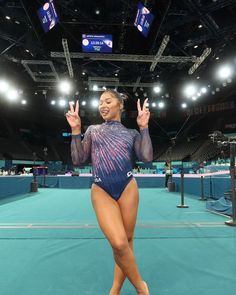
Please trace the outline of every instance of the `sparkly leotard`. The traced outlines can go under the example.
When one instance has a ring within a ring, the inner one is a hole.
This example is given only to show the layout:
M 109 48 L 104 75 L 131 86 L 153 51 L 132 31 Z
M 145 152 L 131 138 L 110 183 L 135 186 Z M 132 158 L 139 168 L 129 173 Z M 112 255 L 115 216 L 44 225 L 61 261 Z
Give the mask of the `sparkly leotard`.
M 120 121 L 107 121 L 100 125 L 92 125 L 88 128 L 82 141 L 76 136 L 72 136 L 71 149 L 72 160 L 75 165 L 79 165 L 85 163 L 91 155 L 94 183 L 107 192 L 110 196 L 116 200 L 118 200 L 126 186 L 133 177 L 132 172 L 132 166 L 133 152 L 134 150 L 139 160 L 146 162 L 152 161 L 153 154 L 151 141 L 148 129 L 143 129 L 140 133 L 134 129 L 128 129 L 122 125 Z

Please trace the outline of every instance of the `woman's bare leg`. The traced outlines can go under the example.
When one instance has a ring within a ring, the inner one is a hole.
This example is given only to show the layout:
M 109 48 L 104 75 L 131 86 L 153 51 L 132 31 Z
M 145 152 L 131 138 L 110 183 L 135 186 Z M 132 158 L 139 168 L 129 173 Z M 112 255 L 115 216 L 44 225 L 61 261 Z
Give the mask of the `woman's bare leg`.
M 119 205 L 123 221 L 124 226 L 130 247 L 133 252 L 133 238 L 136 221 L 139 201 L 139 196 L 136 182 L 133 178 L 130 182 L 125 189 L 122 194 L 118 201 L 118 205 Z M 126 277 L 123 272 L 117 264 L 115 263 L 113 284 L 109 295 L 119 295 L 120 293 L 121 288 L 124 282 Z
M 97 186 L 98 185 L 93 184 L 92 189 L 92 201 L 99 225 L 110 243 L 112 247 L 115 261 L 122 271 L 125 274 L 136 289 L 137 293 L 141 295 L 149 295 L 148 291 L 138 271 L 135 259 L 132 251 L 129 245 L 123 222 L 120 208 L 117 202 L 108 195 L 104 190 Z

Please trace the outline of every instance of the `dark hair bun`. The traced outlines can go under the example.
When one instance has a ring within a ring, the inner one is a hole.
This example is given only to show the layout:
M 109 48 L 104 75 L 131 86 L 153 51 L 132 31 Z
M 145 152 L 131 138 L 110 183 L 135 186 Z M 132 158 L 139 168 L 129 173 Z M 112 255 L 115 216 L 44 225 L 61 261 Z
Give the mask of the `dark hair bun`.
M 124 102 L 125 101 L 128 100 L 128 95 L 124 93 L 120 93 L 120 96 Z

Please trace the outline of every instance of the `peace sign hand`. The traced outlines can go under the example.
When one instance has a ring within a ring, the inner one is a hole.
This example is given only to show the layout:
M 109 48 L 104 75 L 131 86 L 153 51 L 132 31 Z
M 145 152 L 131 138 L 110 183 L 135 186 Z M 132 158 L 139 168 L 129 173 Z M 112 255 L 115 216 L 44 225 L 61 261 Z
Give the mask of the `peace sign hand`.
M 140 129 L 143 129 L 148 128 L 148 124 L 150 116 L 150 113 L 148 108 L 147 105 L 148 98 L 146 98 L 143 105 L 143 108 L 141 108 L 140 101 L 140 99 L 138 99 L 137 104 L 138 114 L 137 119 L 137 123 Z
M 81 131 L 81 120 L 79 116 L 79 103 L 80 102 L 76 101 L 75 110 L 72 102 L 69 103 L 70 107 L 70 109 L 65 115 L 68 122 L 72 129 L 72 131 L 74 130 L 80 133 Z

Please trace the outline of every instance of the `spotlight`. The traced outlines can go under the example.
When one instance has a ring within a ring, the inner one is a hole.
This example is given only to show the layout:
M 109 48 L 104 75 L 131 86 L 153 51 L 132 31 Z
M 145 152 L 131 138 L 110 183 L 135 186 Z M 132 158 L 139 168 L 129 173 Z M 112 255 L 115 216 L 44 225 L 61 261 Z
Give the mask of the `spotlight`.
M 61 81 L 58 87 L 61 92 L 61 93 L 65 94 L 69 94 L 71 92 L 72 88 L 72 86 L 70 82 L 66 80 L 62 81 Z
M 5 92 L 8 90 L 9 86 L 9 84 L 5 81 L 4 80 L 0 80 L 0 92 L 4 93 Z
M 206 87 L 202 87 L 201 89 L 201 93 L 205 94 L 207 92 L 207 88 Z
M 186 86 L 184 90 L 185 95 L 188 97 L 189 97 L 193 96 L 196 92 L 196 86 L 192 84 L 191 84 L 187 86 Z
M 164 102 L 160 102 L 159 101 L 158 106 L 160 109 L 164 108 L 165 105 Z
M 59 106 L 64 107 L 66 105 L 66 101 L 64 99 L 60 99 L 59 102 Z
M 56 104 L 55 100 L 52 100 L 51 103 L 51 105 L 55 105 Z
M 98 86 L 97 85 L 93 85 L 93 91 L 97 91 L 98 90 Z
M 156 103 L 153 102 L 151 105 L 153 106 L 151 107 L 156 107 Z
M 93 99 L 91 103 L 92 107 L 97 108 L 99 104 L 99 103 L 97 99 Z
M 21 104 L 26 105 L 27 103 L 27 101 L 26 100 L 22 100 L 21 103 Z
M 161 90 L 160 86 L 155 86 L 153 89 L 154 92 L 156 93 L 160 93 L 161 91 Z
M 83 106 L 87 105 L 86 104 L 86 101 L 82 101 L 81 104 Z
M 195 96 L 193 96 L 192 99 L 194 101 L 196 101 L 197 97 Z
M 181 106 L 183 108 L 187 108 L 187 104 L 186 103 L 182 103 Z
M 218 71 L 218 77 L 221 79 L 227 79 L 231 77 L 233 73 L 233 72 L 232 68 L 228 65 L 225 65 L 221 67 Z

